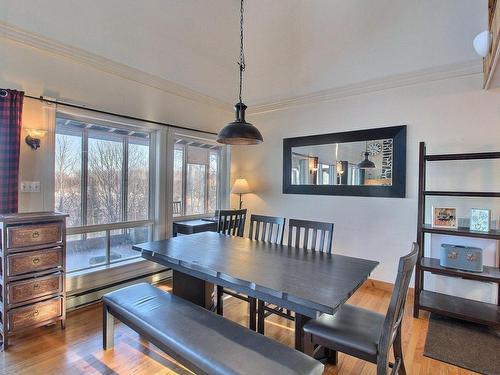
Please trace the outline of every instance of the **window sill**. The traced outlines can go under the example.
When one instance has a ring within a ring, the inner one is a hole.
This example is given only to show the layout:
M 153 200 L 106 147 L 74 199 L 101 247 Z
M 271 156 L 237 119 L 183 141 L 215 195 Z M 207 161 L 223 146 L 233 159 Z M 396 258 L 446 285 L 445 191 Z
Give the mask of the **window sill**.
M 193 215 L 175 216 L 172 217 L 173 222 L 183 221 L 199 219 L 214 217 L 215 217 L 215 212 L 213 213 L 209 213 Z
M 130 279 L 149 274 L 166 270 L 167 268 L 156 263 L 138 257 L 126 261 L 73 272 L 67 274 L 66 285 L 67 295 L 69 296 L 84 293 L 88 291 L 105 287 L 108 285 L 124 282 Z

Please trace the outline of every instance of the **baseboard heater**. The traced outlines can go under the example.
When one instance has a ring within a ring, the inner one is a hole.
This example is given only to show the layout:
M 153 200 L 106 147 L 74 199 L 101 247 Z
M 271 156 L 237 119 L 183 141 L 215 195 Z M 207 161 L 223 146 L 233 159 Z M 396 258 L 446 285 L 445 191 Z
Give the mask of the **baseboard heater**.
M 166 270 L 158 271 L 128 279 L 127 280 L 104 285 L 78 293 L 67 295 L 66 306 L 67 311 L 75 310 L 100 301 L 101 297 L 108 292 L 141 282 L 147 282 L 153 284 L 166 281 L 172 277 L 172 271 L 168 269 Z

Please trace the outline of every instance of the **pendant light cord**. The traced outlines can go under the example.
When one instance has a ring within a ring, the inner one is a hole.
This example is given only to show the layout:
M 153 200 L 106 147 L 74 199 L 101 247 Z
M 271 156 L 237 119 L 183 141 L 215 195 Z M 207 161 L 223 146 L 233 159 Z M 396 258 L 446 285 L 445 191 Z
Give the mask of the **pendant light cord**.
M 244 0 L 241 0 L 240 11 L 240 60 L 238 64 L 240 69 L 239 70 L 239 101 L 241 104 L 242 100 L 242 87 L 243 73 L 245 69 L 245 64 L 244 45 L 243 24 L 244 4 Z

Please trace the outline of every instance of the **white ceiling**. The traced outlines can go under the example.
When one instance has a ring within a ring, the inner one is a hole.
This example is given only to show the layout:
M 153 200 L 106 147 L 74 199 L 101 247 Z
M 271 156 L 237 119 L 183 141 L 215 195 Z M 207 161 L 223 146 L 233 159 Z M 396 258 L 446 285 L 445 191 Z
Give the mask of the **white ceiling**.
M 247 71 L 245 79 L 244 99 L 247 104 L 260 104 L 289 98 L 378 78 L 477 59 L 471 45 L 473 36 L 486 28 L 487 0 L 246 0 L 245 5 Z M 176 83 L 209 96 L 231 103 L 236 102 L 238 69 L 236 64 L 239 52 L 239 0 L 233 0 L 44 0 L 0 0 L 0 21 L 10 25 L 68 45 L 76 47 Z

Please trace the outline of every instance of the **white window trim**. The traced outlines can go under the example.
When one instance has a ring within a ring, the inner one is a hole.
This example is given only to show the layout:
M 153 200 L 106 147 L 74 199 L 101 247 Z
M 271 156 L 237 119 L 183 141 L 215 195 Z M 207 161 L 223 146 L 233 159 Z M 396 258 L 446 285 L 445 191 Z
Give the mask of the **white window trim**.
M 200 134 L 199 132 L 184 130 L 179 130 L 173 129 L 171 140 L 172 142 L 170 152 L 173 158 L 175 143 L 175 138 L 179 137 L 205 142 L 216 145 L 221 146 L 220 162 L 219 166 L 221 167 L 218 196 L 219 209 L 225 209 L 229 207 L 230 203 L 230 159 L 231 151 L 230 146 L 225 146 L 216 142 L 216 135 L 206 134 Z M 171 220 L 170 227 L 172 227 L 173 222 L 197 219 L 211 217 L 215 216 L 215 212 L 191 215 L 183 215 L 174 217 L 172 211 L 170 216 Z M 171 207 L 171 211 L 173 210 L 173 170 L 174 166 L 173 161 L 169 168 L 172 172 L 171 181 L 171 191 L 169 197 Z

